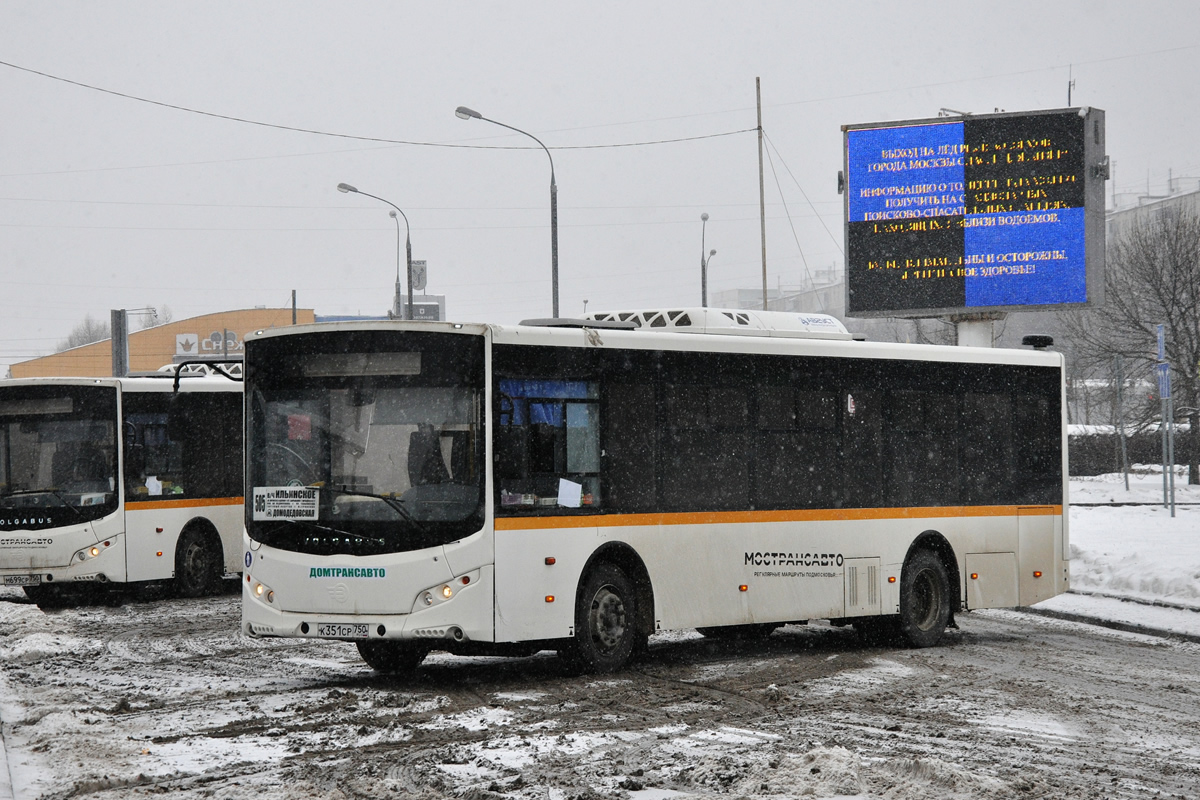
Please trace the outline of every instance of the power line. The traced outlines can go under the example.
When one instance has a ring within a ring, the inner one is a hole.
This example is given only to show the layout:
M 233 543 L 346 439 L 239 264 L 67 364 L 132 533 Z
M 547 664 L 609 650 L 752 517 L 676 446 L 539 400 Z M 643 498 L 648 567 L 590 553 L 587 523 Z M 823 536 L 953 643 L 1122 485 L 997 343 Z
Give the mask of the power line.
M 393 139 L 382 137 L 372 137 L 291 126 L 217 113 L 151 99 L 77 81 L 1 60 L 0 65 L 24 72 L 89 90 L 173 110 L 239 123 L 274 129 L 337 138 L 399 145 L 484 150 L 517 150 L 540 149 L 527 146 L 480 145 Z M 554 150 L 582 150 L 650 146 L 703 140 L 753 132 L 755 128 L 677 138 L 635 142 L 588 145 L 560 146 L 547 148 Z
M 239 209 L 346 211 L 377 211 L 377 206 L 320 205 L 197 203 L 60 199 L 17 197 L 0 197 L 1 202 L 59 203 L 70 204 L 196 208 Z M 608 205 L 594 206 L 576 205 L 562 206 L 565 210 L 584 211 L 718 208 L 757 208 L 757 203 L 725 203 L 721 204 L 624 205 Z M 434 212 L 439 211 L 455 212 L 470 211 L 494 212 L 499 211 L 545 211 L 542 206 L 500 206 L 436 207 L 410 206 L 412 211 Z
M 291 232 L 320 233 L 355 233 L 385 229 L 379 226 L 358 228 L 340 227 L 238 227 L 200 226 L 137 226 L 0 223 L 0 228 L 67 230 L 178 232 L 274 233 Z M 559 226 L 563 228 L 581 229 L 588 228 L 637 227 L 692 224 L 690 220 L 647 220 L 643 221 L 576 223 Z M 524 225 L 427 226 L 421 226 L 420 231 L 427 232 L 482 230 L 534 230 L 547 228 L 548 222 Z M 733 217 L 726 220 L 732 222 L 758 221 L 756 217 Z
M 796 231 L 795 226 L 790 214 L 787 217 L 798 251 L 800 254 L 805 276 L 809 285 L 814 284 L 810 270 Z M 768 148 L 766 152 L 776 186 L 782 200 L 786 203 L 776 170 L 775 169 L 774 160 L 771 156 L 771 148 Z M 820 304 L 822 313 L 825 313 L 824 301 L 819 293 L 817 296 Z
M 797 179 L 783 159 L 777 148 L 764 130 L 763 134 L 771 149 L 774 150 L 789 175 L 796 184 L 805 200 L 812 209 L 814 214 L 833 242 L 838 251 L 844 256 L 842 249 L 841 243 L 833 234 L 825 224 L 823 219 Z

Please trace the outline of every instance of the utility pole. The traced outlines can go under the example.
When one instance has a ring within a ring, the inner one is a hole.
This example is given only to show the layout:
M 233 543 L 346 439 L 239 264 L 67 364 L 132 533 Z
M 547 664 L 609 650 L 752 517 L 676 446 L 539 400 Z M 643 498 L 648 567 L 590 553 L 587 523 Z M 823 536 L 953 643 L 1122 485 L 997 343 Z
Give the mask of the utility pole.
M 129 369 L 128 326 L 128 317 L 126 309 L 111 309 L 110 314 L 111 344 L 112 348 L 112 377 L 124 377 L 128 375 Z
M 756 94 L 757 116 L 758 146 L 759 179 L 760 209 L 760 229 L 762 256 L 762 283 L 763 287 L 762 306 L 763 311 L 768 310 L 767 267 L 765 223 L 765 201 L 763 155 L 763 135 L 760 78 L 756 76 Z

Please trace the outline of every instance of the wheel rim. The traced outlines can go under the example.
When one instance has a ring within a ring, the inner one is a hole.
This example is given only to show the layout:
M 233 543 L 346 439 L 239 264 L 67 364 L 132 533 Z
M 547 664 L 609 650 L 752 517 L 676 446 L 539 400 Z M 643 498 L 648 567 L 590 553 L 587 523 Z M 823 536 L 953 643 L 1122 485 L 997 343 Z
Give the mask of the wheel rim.
M 929 630 L 936 626 L 939 618 L 942 604 L 941 587 L 932 570 L 924 570 L 916 576 L 913 587 L 914 611 L 913 622 L 920 630 Z
M 209 569 L 209 560 L 205 548 L 197 542 L 191 541 L 185 549 L 183 563 L 184 578 L 189 586 L 198 587 L 204 583 Z
M 592 602 L 589 617 L 589 625 L 592 639 L 603 652 L 612 651 L 620 645 L 624 637 L 626 618 L 624 602 L 620 596 L 613 591 L 613 587 L 605 585 L 598 590 Z

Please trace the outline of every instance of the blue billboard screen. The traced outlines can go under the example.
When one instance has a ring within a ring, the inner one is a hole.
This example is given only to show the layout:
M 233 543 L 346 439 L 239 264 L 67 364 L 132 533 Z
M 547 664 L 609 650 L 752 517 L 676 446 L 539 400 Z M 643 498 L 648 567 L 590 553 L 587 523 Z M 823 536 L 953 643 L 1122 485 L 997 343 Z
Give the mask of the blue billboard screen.
M 1089 295 L 1088 263 L 1098 236 L 1102 260 L 1103 195 L 1091 186 L 1086 168 L 1092 145 L 1103 145 L 1098 127 L 1090 144 L 1086 125 L 1090 112 L 1069 111 L 1022 115 L 996 115 L 846 129 L 846 203 L 847 315 L 903 316 L 1087 303 L 1095 299 Z M 1095 198 L 1099 198 L 1099 226 L 1096 222 Z

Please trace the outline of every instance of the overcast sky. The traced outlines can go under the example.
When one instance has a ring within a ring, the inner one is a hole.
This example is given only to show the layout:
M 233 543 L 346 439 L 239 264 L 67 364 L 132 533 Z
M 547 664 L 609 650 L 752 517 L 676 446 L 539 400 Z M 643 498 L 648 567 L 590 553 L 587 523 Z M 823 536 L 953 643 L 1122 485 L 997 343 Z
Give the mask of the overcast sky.
M 760 77 L 766 138 L 767 272 L 770 287 L 800 284 L 806 272 L 841 267 L 843 209 L 836 191 L 844 124 L 935 117 L 941 107 L 974 113 L 1062 108 L 1070 104 L 1103 108 L 1117 192 L 1164 192 L 1168 176 L 1200 176 L 1200 2 L 1013 1 L 1005 2 L 509 2 L 72 2 L 1 0 L 0 13 L 0 366 L 51 352 L 86 315 L 106 322 L 111 308 L 169 307 L 175 319 L 231 309 L 290 305 L 291 291 L 319 314 L 383 314 L 390 307 L 397 264 L 396 228 L 383 202 L 334 190 L 343 181 L 400 206 L 410 221 L 414 258 L 428 260 L 428 292 L 445 295 L 454 320 L 509 322 L 551 315 L 549 160 L 531 139 L 482 121 L 455 118 L 459 104 L 536 136 L 552 149 L 558 188 L 561 314 L 610 309 L 700 304 L 701 212 L 708 212 L 709 291 L 762 287 L 754 78 Z

